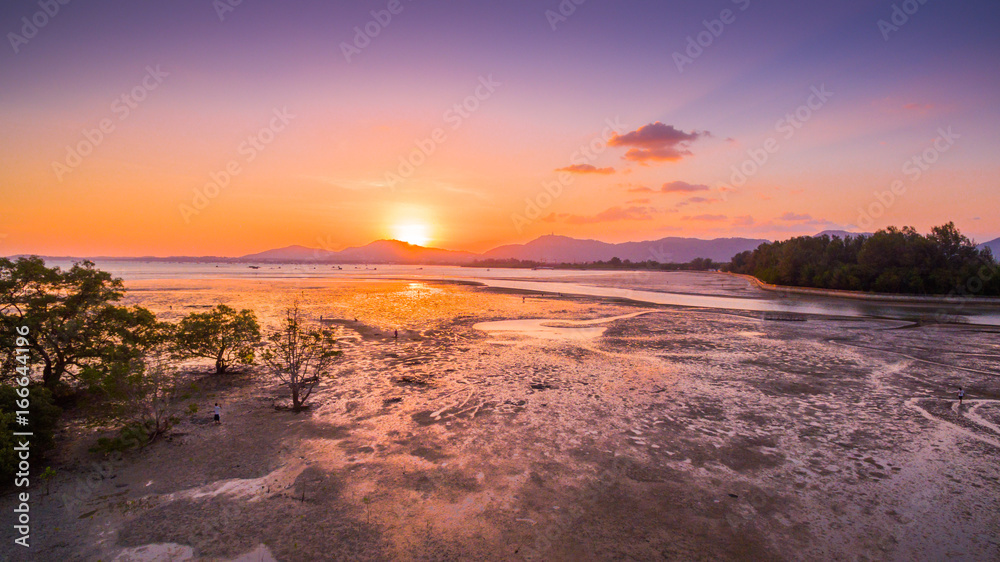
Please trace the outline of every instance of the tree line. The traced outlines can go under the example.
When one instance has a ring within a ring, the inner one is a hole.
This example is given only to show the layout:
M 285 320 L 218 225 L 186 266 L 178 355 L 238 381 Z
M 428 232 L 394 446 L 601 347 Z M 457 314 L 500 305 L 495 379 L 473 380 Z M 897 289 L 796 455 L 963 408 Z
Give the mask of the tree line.
M 616 256 L 606 261 L 601 260 L 583 263 L 570 263 L 566 262 L 557 264 L 528 260 L 521 260 L 516 258 L 476 260 L 463 267 L 492 268 L 517 268 L 524 269 L 543 268 L 578 270 L 643 270 L 666 271 L 703 271 L 720 269 L 725 264 L 718 262 L 714 262 L 708 258 L 697 258 L 685 263 L 668 263 L 652 260 L 632 262 L 628 259 L 622 260 Z
M 988 248 L 979 248 L 950 222 L 934 228 L 924 236 L 911 227 L 889 227 L 870 235 L 849 236 L 845 238 L 827 236 L 793 238 L 788 240 L 763 244 L 754 250 L 737 254 L 726 269 L 731 272 L 751 275 L 766 283 L 789 286 L 899 294 L 930 295 L 973 294 L 983 296 L 1000 296 L 1000 273 L 996 259 Z
M 103 415 L 119 424 L 120 436 L 101 442 L 112 448 L 128 444 L 145 444 L 164 434 L 178 419 L 183 392 L 180 362 L 196 358 L 212 360 L 215 374 L 223 374 L 236 366 L 258 366 L 275 377 L 290 391 L 293 411 L 301 411 L 318 383 L 329 374 L 341 352 L 331 331 L 310 325 L 297 305 L 288 308 L 279 328 L 264 334 L 252 309 L 236 310 L 221 303 L 209 311 L 189 314 L 176 323 L 161 321 L 147 308 L 120 304 L 125 294 L 123 282 L 85 260 L 66 270 L 47 266 L 40 257 L 25 257 L 14 260 L 0 258 L 0 350 L 3 366 L 0 382 L 0 478 L 10 481 L 6 474 L 16 465 L 12 447 L 4 447 L 16 431 L 33 431 L 37 439 L 33 446 L 43 450 L 52 445 L 52 435 L 63 406 L 72 407 L 79 398 L 100 402 Z M 19 366 L 28 368 L 30 383 L 29 427 L 15 427 L 16 398 L 15 387 Z M 15 349 L 27 342 L 28 354 L 18 354 Z M 30 365 L 20 366 L 17 357 L 29 357 Z M 16 335 L 27 326 L 29 332 L 18 342 Z M 187 412 L 194 414 L 198 407 L 191 403 Z

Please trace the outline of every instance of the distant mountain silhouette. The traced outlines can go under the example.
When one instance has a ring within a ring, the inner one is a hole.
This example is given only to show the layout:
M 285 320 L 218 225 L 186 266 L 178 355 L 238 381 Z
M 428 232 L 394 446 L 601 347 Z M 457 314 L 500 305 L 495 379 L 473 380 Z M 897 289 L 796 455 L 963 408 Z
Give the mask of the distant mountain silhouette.
M 978 245 L 979 248 L 990 248 L 994 257 L 1000 259 L 1000 237 L 991 241 L 984 243 Z
M 238 260 L 250 262 L 312 262 L 337 263 L 453 264 L 467 263 L 479 258 L 475 253 L 422 247 L 395 240 L 380 240 L 361 247 L 353 247 L 338 251 L 308 248 L 296 245 L 243 256 Z
M 722 262 L 729 261 L 736 253 L 754 249 L 769 240 L 740 238 L 723 238 L 711 240 L 671 237 L 650 241 L 612 244 L 595 240 L 581 240 L 563 236 L 546 235 L 527 243 L 501 246 L 483 254 L 482 259 L 512 259 L 559 263 L 580 263 L 609 260 L 615 258 L 637 262 L 652 260 L 659 262 L 685 263 L 697 258 L 706 258 Z
M 500 246 L 481 254 L 418 246 L 395 240 L 379 240 L 363 246 L 334 251 L 295 245 L 237 257 L 202 256 L 144 257 L 92 257 L 86 259 L 165 262 L 236 263 L 258 262 L 281 263 L 338 263 L 458 265 L 468 264 L 477 260 L 501 260 L 510 259 L 554 263 L 583 263 L 610 260 L 615 257 L 636 262 L 686 263 L 696 258 L 707 258 L 719 262 L 727 262 L 738 253 L 753 249 L 771 240 L 742 238 L 721 238 L 708 240 L 693 238 L 669 237 L 657 240 L 615 244 L 589 239 L 579 239 L 555 235 L 545 235 L 527 243 Z M 841 230 L 826 230 L 813 236 L 846 236 L 871 235 L 871 233 L 854 233 Z M 1000 238 L 979 245 L 990 248 L 995 256 L 1000 257 Z M 41 256 L 48 260 L 74 260 L 83 258 Z
M 311 261 L 324 261 L 332 252 L 320 249 L 309 248 L 301 245 L 293 245 L 282 248 L 269 250 L 254 254 L 243 256 L 239 259 L 245 261 L 286 262 Z
M 825 230 L 821 232 L 814 235 L 814 237 L 819 237 L 825 235 L 832 237 L 837 237 L 841 238 L 863 236 L 871 236 L 873 233 L 866 232 L 862 233 L 849 232 L 844 230 Z

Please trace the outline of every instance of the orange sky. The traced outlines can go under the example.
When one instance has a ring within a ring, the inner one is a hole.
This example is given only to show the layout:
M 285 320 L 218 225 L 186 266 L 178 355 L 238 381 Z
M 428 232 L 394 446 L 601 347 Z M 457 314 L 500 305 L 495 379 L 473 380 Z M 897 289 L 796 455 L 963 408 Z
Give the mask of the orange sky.
M 813 16 L 803 9 L 781 17 L 802 19 L 802 29 L 777 36 L 777 15 L 750 8 L 689 67 L 679 71 L 671 57 L 714 11 L 691 3 L 680 15 L 641 1 L 633 10 L 585 9 L 554 31 L 537 10 L 518 4 L 460 16 L 481 22 L 484 37 L 519 38 L 508 50 L 485 45 L 436 3 L 421 13 L 405 11 L 353 61 L 345 61 L 339 46 L 370 18 L 363 9 L 342 14 L 320 33 L 319 15 L 275 13 L 246 4 L 221 23 L 212 13 L 155 13 L 158 8 L 130 8 L 131 31 L 92 19 L 87 7 L 73 7 L 30 42 L 2 55 L 7 87 L 0 101 L 1 254 L 89 255 L 241 255 L 293 244 L 337 249 L 395 237 L 451 249 L 478 251 L 551 233 L 616 242 L 677 236 L 781 238 L 833 228 L 864 230 L 907 224 L 922 230 L 949 221 L 982 242 L 1000 235 L 998 220 L 996 75 L 977 69 L 995 56 L 996 38 L 980 38 L 966 25 L 978 16 L 937 7 L 885 42 L 859 2 Z M 175 18 L 182 32 L 135 41 L 160 18 Z M 821 16 L 839 33 L 802 48 Z M 626 30 L 669 20 L 673 32 L 665 36 L 639 35 Z M 959 68 L 939 54 L 945 44 L 968 63 Z M 21 13 L 7 6 L 4 22 L 14 26 Z M 263 33 L 271 25 L 284 31 L 280 39 Z M 742 181 L 733 168 L 752 172 Z M 417 162 L 411 173 L 400 161 Z

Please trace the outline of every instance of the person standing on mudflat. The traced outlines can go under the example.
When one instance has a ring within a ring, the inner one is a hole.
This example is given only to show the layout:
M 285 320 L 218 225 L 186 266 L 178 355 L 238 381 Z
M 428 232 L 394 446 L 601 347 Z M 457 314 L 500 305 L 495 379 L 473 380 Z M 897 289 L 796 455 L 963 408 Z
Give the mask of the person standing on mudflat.
M 219 403 L 215 403 L 214 410 L 214 422 L 217 424 L 221 424 L 221 407 Z
M 959 387 L 958 397 L 959 399 L 960 406 L 961 408 L 965 394 L 965 390 L 961 387 Z

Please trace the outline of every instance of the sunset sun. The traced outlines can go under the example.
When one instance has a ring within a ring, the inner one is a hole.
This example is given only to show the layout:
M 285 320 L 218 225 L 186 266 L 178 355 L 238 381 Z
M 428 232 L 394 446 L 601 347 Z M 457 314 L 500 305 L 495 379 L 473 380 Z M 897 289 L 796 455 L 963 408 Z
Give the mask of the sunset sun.
M 425 225 L 412 223 L 403 223 L 395 226 L 393 230 L 393 237 L 398 240 L 414 245 L 423 246 L 429 241 L 428 230 Z

